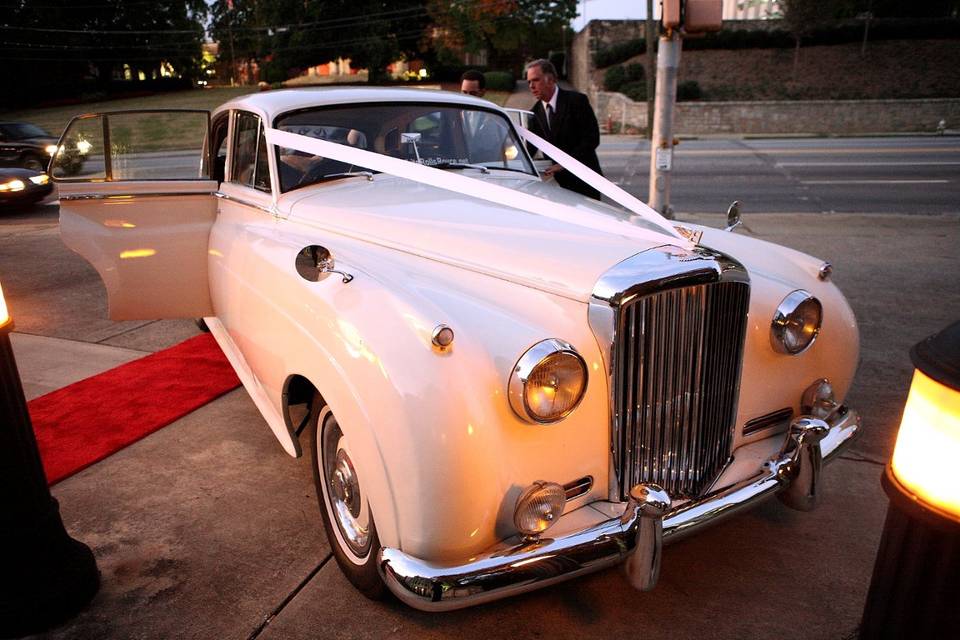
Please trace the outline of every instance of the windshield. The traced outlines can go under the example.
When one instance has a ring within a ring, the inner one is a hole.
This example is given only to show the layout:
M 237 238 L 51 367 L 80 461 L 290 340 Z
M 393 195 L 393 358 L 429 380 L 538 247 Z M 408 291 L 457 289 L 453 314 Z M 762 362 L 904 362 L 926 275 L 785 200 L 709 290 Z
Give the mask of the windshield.
M 392 103 L 387 104 L 341 105 L 303 111 L 279 117 L 276 122 L 277 129 L 346 145 L 438 168 L 461 170 L 508 170 L 537 175 L 506 117 L 497 112 L 457 105 Z M 366 169 L 362 167 L 286 148 L 280 147 L 278 151 L 278 165 L 282 192 Z
M 50 135 L 38 126 L 27 123 L 5 123 L 0 125 L 0 129 L 8 140 L 19 140 L 40 137 L 50 137 Z

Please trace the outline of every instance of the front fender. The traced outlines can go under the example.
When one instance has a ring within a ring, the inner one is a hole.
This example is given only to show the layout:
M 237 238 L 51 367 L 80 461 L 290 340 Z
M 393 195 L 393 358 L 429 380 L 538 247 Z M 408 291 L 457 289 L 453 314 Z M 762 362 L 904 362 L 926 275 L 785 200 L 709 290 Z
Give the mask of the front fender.
M 423 558 L 439 560 L 467 557 L 516 532 L 511 523 L 516 496 L 530 482 L 541 479 L 564 483 L 586 476 L 593 477 L 600 496 L 605 488 L 608 439 L 605 376 L 592 375 L 584 401 L 570 417 L 552 426 L 531 425 L 520 420 L 509 407 L 506 391 L 509 373 L 524 350 L 545 338 L 558 337 L 576 346 L 593 373 L 602 369 L 599 351 L 587 325 L 585 304 L 454 267 L 351 241 L 342 241 L 337 248 L 338 267 L 355 276 L 346 286 L 335 275 L 315 284 L 296 278 L 301 304 L 293 305 L 286 339 L 302 344 L 286 361 L 287 374 L 302 374 L 311 380 L 329 404 L 358 458 L 355 462 L 373 508 L 382 543 Z M 439 322 L 453 327 L 456 336 L 452 347 L 442 352 L 430 344 L 433 330 Z

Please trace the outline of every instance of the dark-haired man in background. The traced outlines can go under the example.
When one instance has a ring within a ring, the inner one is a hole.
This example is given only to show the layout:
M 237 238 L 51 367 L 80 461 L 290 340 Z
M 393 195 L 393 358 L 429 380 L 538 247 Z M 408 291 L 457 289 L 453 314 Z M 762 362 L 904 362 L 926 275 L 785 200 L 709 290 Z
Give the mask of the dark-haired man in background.
M 581 93 L 561 89 L 557 84 L 557 75 L 554 65 L 547 60 L 541 59 L 527 64 L 526 77 L 531 92 L 537 100 L 531 109 L 535 117 L 530 123 L 530 130 L 602 175 L 596 150 L 599 145 L 599 126 L 593 110 L 586 96 Z M 599 200 L 601 195 L 598 191 L 555 163 L 543 173 L 555 178 L 560 186 Z
M 475 70 L 468 70 L 461 75 L 461 93 L 481 97 L 485 96 L 485 78 L 482 72 Z

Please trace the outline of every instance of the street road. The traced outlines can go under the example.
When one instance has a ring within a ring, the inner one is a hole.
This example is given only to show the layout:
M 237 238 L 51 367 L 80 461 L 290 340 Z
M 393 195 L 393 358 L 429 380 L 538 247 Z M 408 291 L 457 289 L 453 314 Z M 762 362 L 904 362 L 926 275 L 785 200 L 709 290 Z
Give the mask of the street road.
M 884 213 L 939 214 L 960 212 L 960 137 L 888 137 L 884 138 L 726 139 L 680 141 L 674 152 L 670 202 L 677 213 L 722 213 L 733 200 L 740 200 L 742 213 Z M 632 137 L 605 136 L 598 152 L 605 175 L 646 203 L 649 181 L 649 142 Z

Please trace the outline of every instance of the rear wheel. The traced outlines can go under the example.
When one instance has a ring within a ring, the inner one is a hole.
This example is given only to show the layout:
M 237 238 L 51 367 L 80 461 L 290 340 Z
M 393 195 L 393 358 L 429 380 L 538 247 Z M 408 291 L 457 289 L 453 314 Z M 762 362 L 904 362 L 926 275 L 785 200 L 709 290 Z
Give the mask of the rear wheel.
M 349 443 L 332 412 L 316 394 L 311 404 L 311 454 L 314 480 L 324 527 L 334 555 L 340 568 L 353 585 L 368 598 L 379 599 L 385 595 L 385 587 L 378 573 L 377 560 L 380 545 L 371 508 L 354 466 Z

